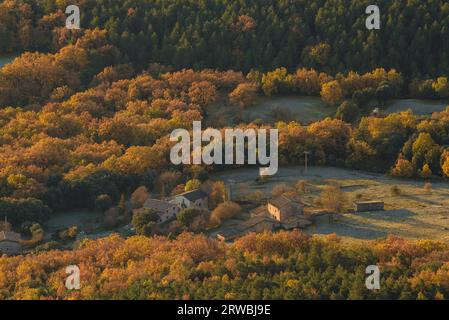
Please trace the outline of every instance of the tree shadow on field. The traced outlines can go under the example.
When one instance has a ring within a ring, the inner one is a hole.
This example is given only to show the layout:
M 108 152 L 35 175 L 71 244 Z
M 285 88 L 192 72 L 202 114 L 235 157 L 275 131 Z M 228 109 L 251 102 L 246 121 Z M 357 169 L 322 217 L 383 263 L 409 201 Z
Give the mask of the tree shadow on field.
M 394 221 L 402 221 L 405 219 L 409 219 L 414 216 L 416 216 L 416 213 L 406 209 L 401 209 L 397 210 L 375 211 L 359 213 L 357 215 L 365 217 L 369 219 L 377 220 Z

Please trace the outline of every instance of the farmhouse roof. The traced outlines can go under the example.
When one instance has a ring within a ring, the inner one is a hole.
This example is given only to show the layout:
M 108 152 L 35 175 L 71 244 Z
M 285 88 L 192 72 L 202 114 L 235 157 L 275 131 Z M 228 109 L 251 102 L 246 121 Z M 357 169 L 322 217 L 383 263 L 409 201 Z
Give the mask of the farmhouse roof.
M 17 233 L 10 231 L 0 231 L 0 242 L 5 241 L 16 242 L 20 242 L 20 235 Z
M 268 213 L 267 206 L 265 205 L 261 205 L 263 206 L 260 206 L 250 211 L 250 212 L 253 216 L 257 216 L 266 214 Z
M 272 219 L 268 217 L 264 216 L 258 216 L 256 217 L 250 218 L 250 219 L 240 224 L 236 227 L 237 230 L 242 232 L 247 230 L 263 222 L 269 222 L 275 224 L 277 223 Z
M 157 211 L 165 211 L 168 209 L 169 209 L 175 205 L 172 203 L 156 199 L 150 199 L 146 200 L 143 206 L 145 208 L 153 209 Z
M 296 197 L 286 194 L 281 195 L 273 199 L 269 200 L 269 203 L 278 208 L 281 208 L 287 205 L 300 203 L 299 202 L 299 198 L 298 200 Z
M 253 228 L 259 224 L 264 222 L 268 222 L 272 224 L 274 226 L 278 225 L 278 223 L 272 219 L 268 217 L 264 216 L 258 216 L 256 217 L 250 218 L 250 219 L 244 222 L 243 222 L 236 226 L 227 228 L 218 233 L 218 236 L 221 236 L 229 239 L 244 235 L 248 232 L 250 232 Z
M 194 201 L 208 197 L 207 196 L 207 194 L 201 190 L 200 189 L 196 189 L 191 191 L 185 192 L 179 195 L 184 197 L 190 201 Z
M 384 202 L 382 201 L 355 201 L 354 204 L 359 205 L 369 205 L 384 204 Z
M 288 217 L 282 224 L 283 227 L 287 229 L 288 229 L 297 228 L 295 227 L 303 228 L 308 226 L 312 224 L 312 222 L 308 219 L 305 217 Z

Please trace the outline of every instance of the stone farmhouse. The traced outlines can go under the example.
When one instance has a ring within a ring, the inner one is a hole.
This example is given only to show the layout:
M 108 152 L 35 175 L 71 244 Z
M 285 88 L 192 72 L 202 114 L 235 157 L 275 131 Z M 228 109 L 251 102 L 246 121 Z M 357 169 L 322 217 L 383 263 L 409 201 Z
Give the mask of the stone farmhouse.
M 163 223 L 172 219 L 175 219 L 177 214 L 180 210 L 180 207 L 175 203 L 170 202 L 161 200 L 153 199 L 150 199 L 146 200 L 143 206 L 144 209 L 151 209 L 155 211 L 156 211 L 159 216 L 159 220 L 158 223 Z
M 271 217 L 280 222 L 283 223 L 290 219 L 291 217 L 295 217 L 303 214 L 303 206 L 299 199 L 294 196 L 284 194 L 268 201 L 267 208 L 268 213 Z
M 284 194 L 269 201 L 267 205 L 259 207 L 251 211 L 252 218 L 236 226 L 224 229 L 216 235 L 218 239 L 224 241 L 231 241 L 235 239 L 251 232 L 255 232 L 272 231 L 277 228 L 283 228 L 288 230 L 298 228 L 304 228 L 312 223 L 308 217 L 304 215 L 303 205 L 298 197 L 292 194 Z
M 151 198 L 146 200 L 143 206 L 143 209 L 152 209 L 159 215 L 159 219 L 158 223 L 161 224 L 173 219 L 175 219 L 177 214 L 183 209 L 190 208 L 195 208 L 203 210 L 208 210 L 208 195 L 200 189 L 196 189 L 191 191 L 180 194 L 171 199 L 164 200 L 152 199 Z
M 196 189 L 196 190 L 189 191 L 175 196 L 174 198 L 174 202 L 178 204 L 181 208 L 195 208 L 208 210 L 208 195 L 200 189 Z
M 278 222 L 266 216 L 257 216 L 259 217 L 254 217 L 232 228 L 228 228 L 217 234 L 217 239 L 221 241 L 232 241 L 242 236 L 251 232 L 255 232 L 258 233 L 266 231 L 271 231 L 280 226 Z
M 14 255 L 19 253 L 21 249 L 21 239 L 20 234 L 17 233 L 9 230 L 8 224 L 6 218 L 5 219 L 5 229 L 4 231 L 0 231 L 0 255 L 3 254 L 10 255 Z

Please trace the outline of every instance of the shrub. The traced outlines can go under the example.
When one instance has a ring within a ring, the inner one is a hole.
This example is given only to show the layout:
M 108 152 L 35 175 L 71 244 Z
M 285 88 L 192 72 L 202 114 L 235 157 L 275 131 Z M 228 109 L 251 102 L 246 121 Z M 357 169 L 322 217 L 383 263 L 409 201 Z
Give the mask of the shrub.
M 359 115 L 360 111 L 358 107 L 355 103 L 348 101 L 344 101 L 338 108 L 336 112 L 336 118 L 343 121 L 350 123 L 354 122 L 357 118 Z
M 159 216 L 155 210 L 149 209 L 140 209 L 134 211 L 133 217 L 131 222 L 137 234 L 142 235 L 149 235 L 153 233 L 155 229 L 157 221 L 159 220 Z
M 397 186 L 395 185 L 391 187 L 390 192 L 391 190 L 391 195 L 394 196 L 400 196 L 402 193 L 401 189 Z
M 288 192 L 292 192 L 293 190 L 291 187 L 286 184 L 279 184 L 275 186 L 274 186 L 272 190 L 272 196 L 275 197 L 276 197 Z
M 118 223 L 119 215 L 120 217 L 119 211 L 117 207 L 114 207 L 110 208 L 104 212 L 103 224 L 105 228 L 110 229 L 116 227 Z
M 197 179 L 192 179 L 188 181 L 185 186 L 185 190 L 186 192 L 194 190 L 200 188 L 201 184 L 201 181 Z
M 298 193 L 300 192 L 301 193 L 306 194 L 308 192 L 307 187 L 307 181 L 303 180 L 298 180 L 295 186 Z
M 76 237 L 78 232 L 78 228 L 77 226 L 73 226 L 66 229 L 61 230 L 57 232 L 57 239 L 58 239 L 65 242 L 67 241 L 74 240 Z
M 342 212 L 346 203 L 346 197 L 345 195 L 339 187 L 333 186 L 327 186 L 324 191 L 320 194 L 320 201 L 323 206 L 324 207 L 330 211 L 335 212 Z
M 190 226 L 194 219 L 201 214 L 200 210 L 195 208 L 188 208 L 180 211 L 177 215 L 177 220 L 183 225 L 187 227 Z
M 218 205 L 212 212 L 210 218 L 210 222 L 211 226 L 219 226 L 224 221 L 240 214 L 242 210 L 241 209 L 241 208 L 238 204 L 233 202 L 228 201 Z
M 103 212 L 107 210 L 112 207 L 113 203 L 113 202 L 110 196 L 106 194 L 102 194 L 98 196 L 95 201 L 95 210 L 100 211 L 98 212 Z
M 148 191 L 146 187 L 144 186 L 139 186 L 132 194 L 130 200 L 131 204 L 133 208 L 141 208 L 145 202 L 149 197 L 150 196 Z

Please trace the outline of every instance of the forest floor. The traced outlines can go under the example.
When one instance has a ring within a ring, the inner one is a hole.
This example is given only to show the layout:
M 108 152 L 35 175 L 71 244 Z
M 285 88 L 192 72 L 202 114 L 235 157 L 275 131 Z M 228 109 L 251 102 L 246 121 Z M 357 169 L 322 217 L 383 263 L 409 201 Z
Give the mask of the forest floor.
M 293 187 L 298 180 L 307 180 L 308 192 L 302 196 L 306 205 L 313 205 L 324 187 L 328 185 L 340 185 L 345 194 L 347 212 L 338 220 L 332 223 L 319 224 L 308 229 L 308 233 L 322 235 L 334 233 L 348 241 L 357 241 L 372 240 L 385 237 L 389 234 L 411 239 L 428 239 L 449 242 L 449 184 L 441 181 L 432 182 L 432 188 L 429 192 L 423 188 L 425 182 L 421 180 L 399 180 L 383 175 L 351 170 L 327 167 L 312 167 L 305 173 L 302 167 L 284 167 L 273 177 L 263 184 L 256 182 L 258 175 L 258 169 L 237 169 L 215 174 L 212 179 L 227 181 L 234 180 L 233 194 L 243 196 L 255 191 L 261 191 L 266 198 L 270 198 L 273 186 L 284 183 Z M 385 211 L 370 212 L 357 214 L 351 213 L 352 202 L 356 200 L 377 200 L 385 202 Z M 401 191 L 400 195 L 392 195 L 391 186 L 397 186 Z

